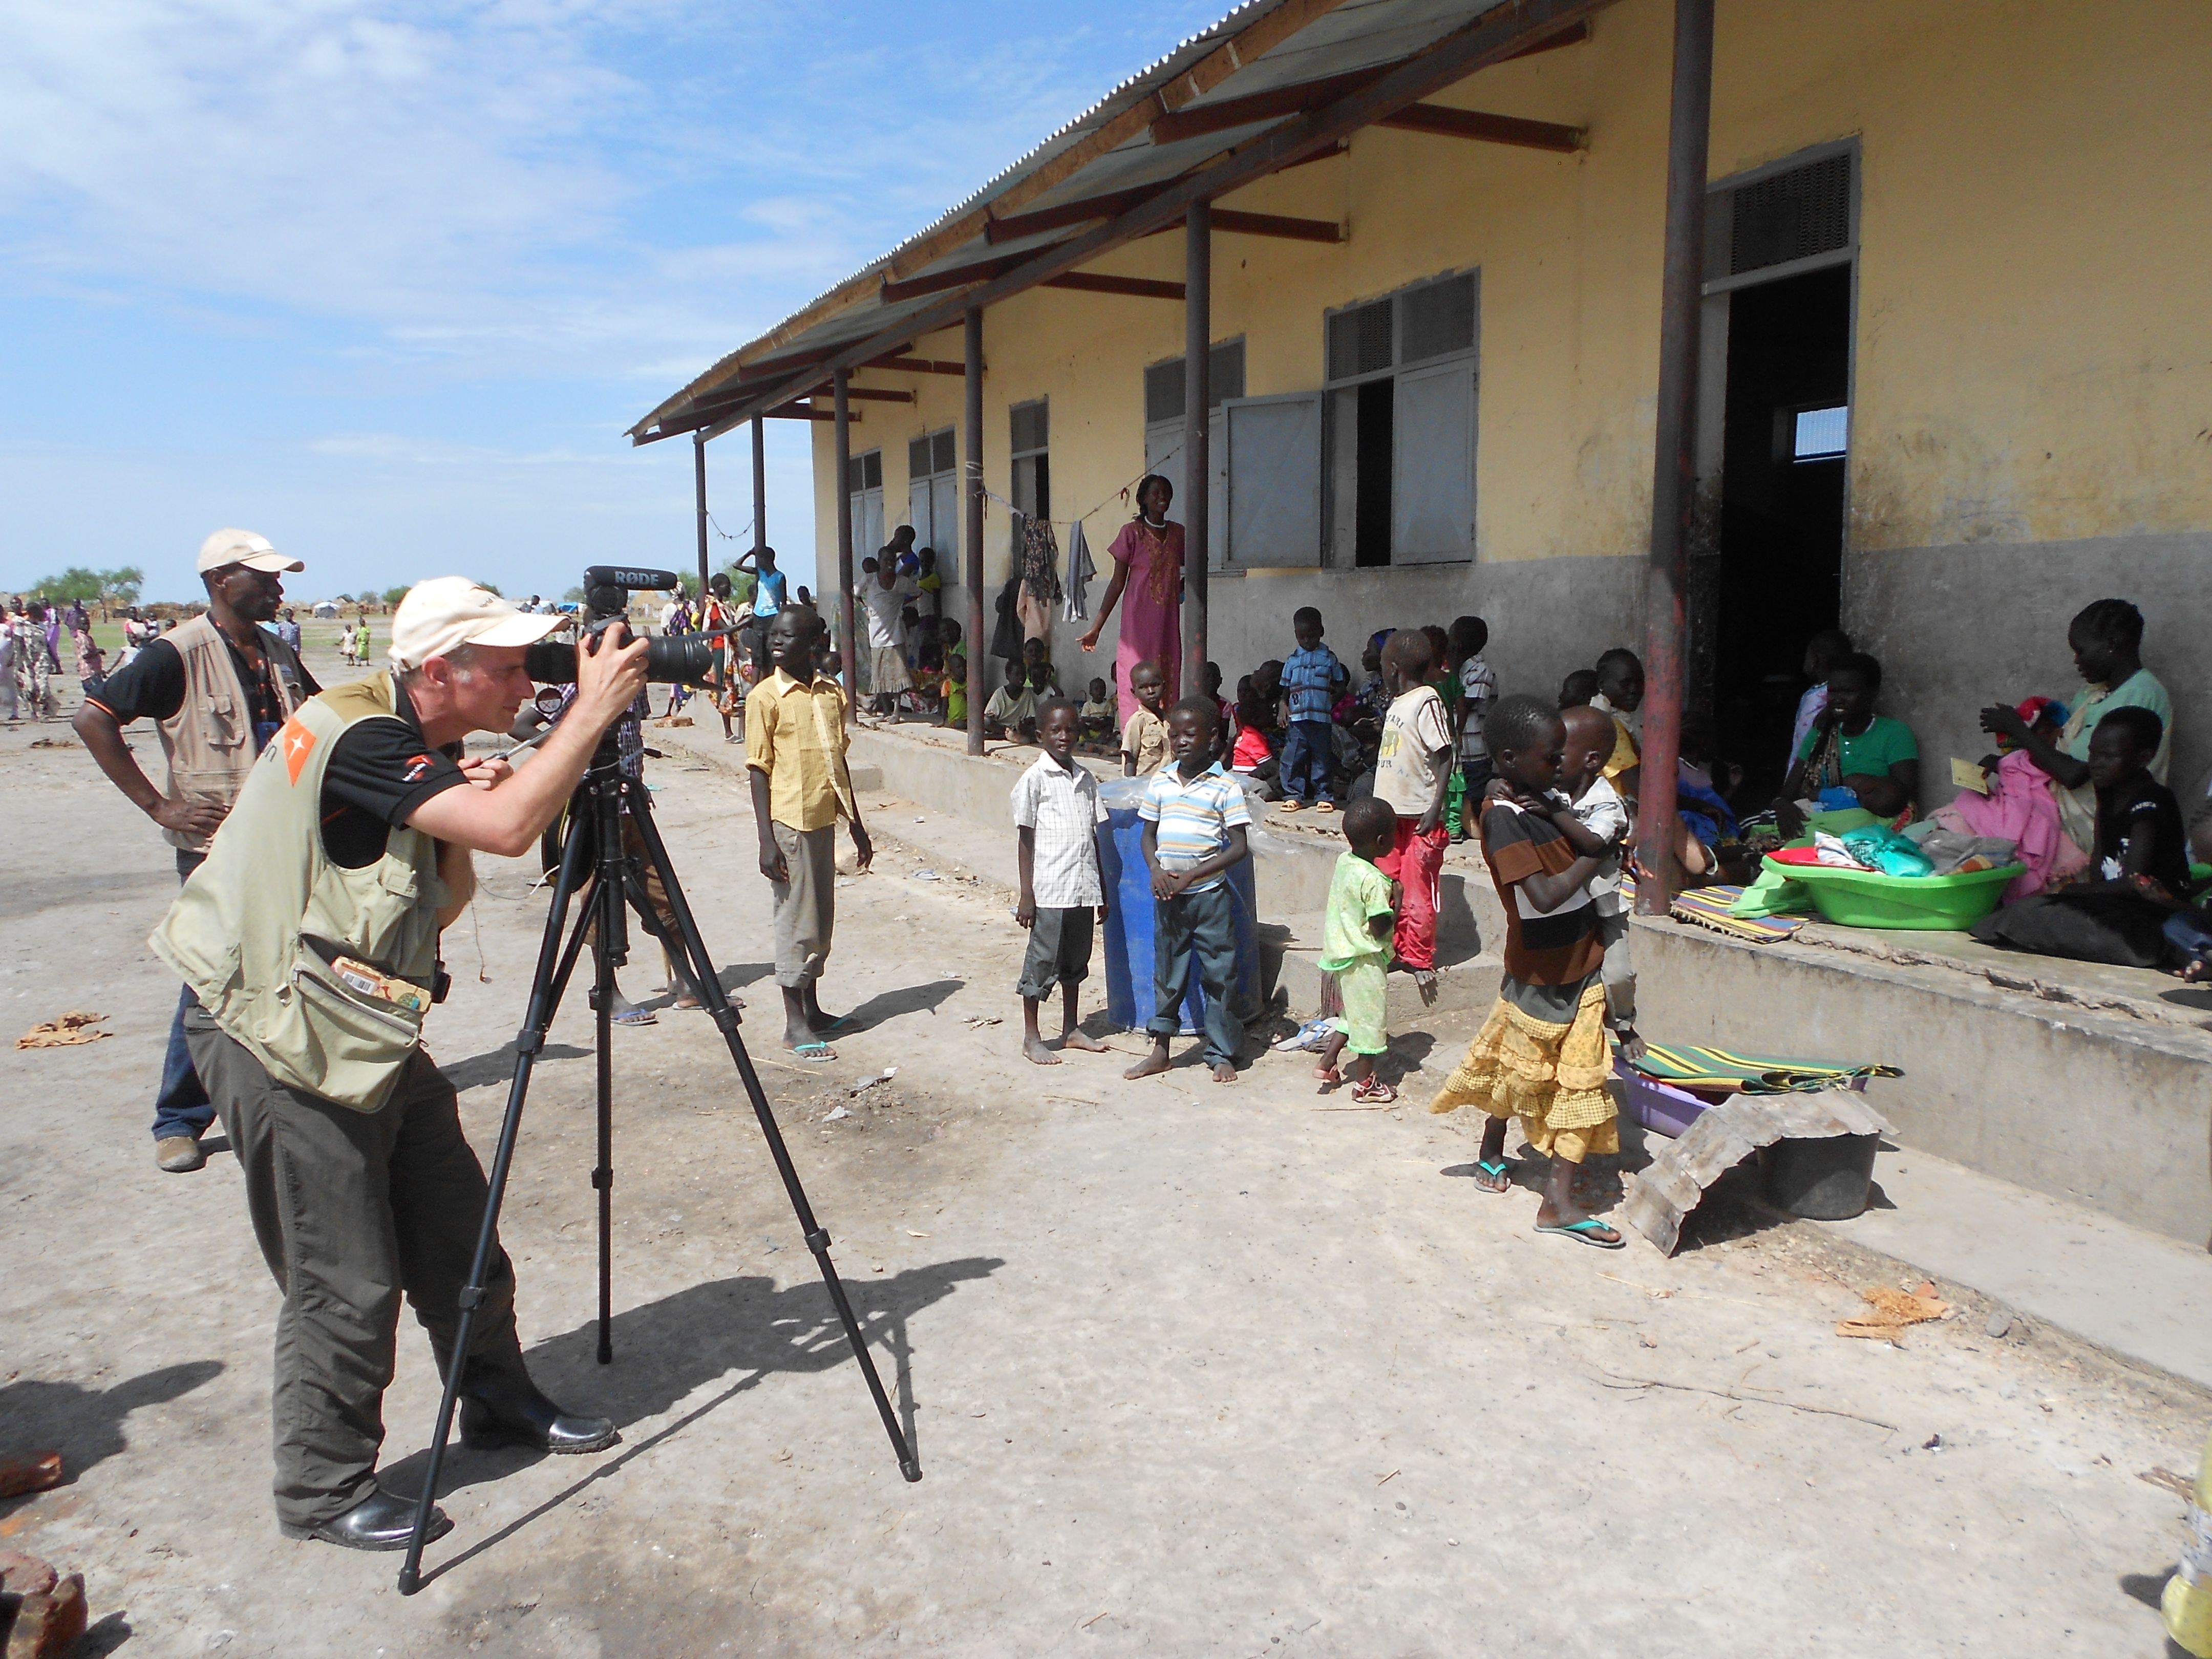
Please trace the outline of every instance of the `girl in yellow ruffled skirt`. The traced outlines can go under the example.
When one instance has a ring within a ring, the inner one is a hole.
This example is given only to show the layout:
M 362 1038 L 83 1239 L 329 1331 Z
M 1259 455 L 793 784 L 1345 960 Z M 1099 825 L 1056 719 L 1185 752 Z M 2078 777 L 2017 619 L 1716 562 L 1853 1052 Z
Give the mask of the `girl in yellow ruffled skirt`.
M 1517 1118 L 1530 1148 L 1550 1161 L 1535 1228 L 1604 1249 L 1621 1248 L 1620 1233 L 1580 1209 L 1573 1195 L 1573 1173 L 1589 1155 L 1620 1150 L 1615 1109 L 1606 1088 L 1609 1063 L 1599 920 L 1588 884 L 1607 848 L 1577 818 L 1558 787 L 1565 757 L 1565 732 L 1557 710 L 1533 697 L 1500 699 L 1485 725 L 1498 779 L 1480 818 L 1484 853 L 1508 921 L 1499 1000 L 1430 1108 L 1437 1114 L 1474 1104 L 1487 1114 L 1475 1181 L 1485 1192 L 1503 1194 L 1514 1185 L 1504 1148 L 1508 1121 Z

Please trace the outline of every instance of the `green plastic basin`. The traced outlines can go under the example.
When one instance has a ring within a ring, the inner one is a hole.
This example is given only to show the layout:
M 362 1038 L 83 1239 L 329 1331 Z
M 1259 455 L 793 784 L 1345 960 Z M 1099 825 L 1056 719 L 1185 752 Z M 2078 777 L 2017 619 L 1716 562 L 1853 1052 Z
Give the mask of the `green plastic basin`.
M 1987 871 L 1920 878 L 1898 877 L 1826 866 L 1784 866 L 1790 879 L 1804 883 L 1823 919 L 1837 925 L 1879 929 L 1966 931 L 1996 908 L 2005 887 L 2026 869 L 2016 864 Z

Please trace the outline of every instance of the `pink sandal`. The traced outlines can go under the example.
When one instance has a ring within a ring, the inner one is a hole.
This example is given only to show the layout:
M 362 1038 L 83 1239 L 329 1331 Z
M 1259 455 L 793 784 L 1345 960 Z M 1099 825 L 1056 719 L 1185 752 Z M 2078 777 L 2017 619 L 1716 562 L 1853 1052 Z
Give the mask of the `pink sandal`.
M 1363 1103 L 1386 1103 L 1396 1101 L 1398 1096 L 1395 1089 L 1377 1077 L 1371 1074 L 1354 1085 L 1351 1097 L 1353 1101 Z

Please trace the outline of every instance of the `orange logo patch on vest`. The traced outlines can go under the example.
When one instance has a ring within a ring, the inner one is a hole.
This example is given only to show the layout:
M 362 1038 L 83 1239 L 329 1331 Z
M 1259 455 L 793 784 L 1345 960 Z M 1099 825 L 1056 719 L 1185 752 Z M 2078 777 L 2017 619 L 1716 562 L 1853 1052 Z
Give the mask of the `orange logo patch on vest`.
M 282 744 L 283 758 L 291 783 L 296 785 L 301 769 L 317 741 L 315 735 L 299 722 L 295 717 L 287 720 L 278 735 L 278 742 Z

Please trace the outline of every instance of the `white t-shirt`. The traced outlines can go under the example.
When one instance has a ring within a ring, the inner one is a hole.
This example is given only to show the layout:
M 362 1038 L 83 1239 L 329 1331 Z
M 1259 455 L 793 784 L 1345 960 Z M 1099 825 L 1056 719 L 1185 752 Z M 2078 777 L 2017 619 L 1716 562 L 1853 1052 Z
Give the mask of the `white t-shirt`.
M 916 591 L 911 578 L 897 578 L 888 589 L 872 574 L 860 590 L 860 596 L 867 615 L 867 645 L 872 649 L 896 647 L 903 644 L 904 635 L 901 619 L 906 602 Z
M 1577 818 L 1595 836 L 1613 844 L 1613 850 L 1600 864 L 1586 886 L 1601 916 L 1622 914 L 1621 877 L 1621 850 L 1630 826 L 1625 801 L 1609 781 L 1600 775 L 1572 807 Z
M 1439 769 L 1433 758 L 1437 750 L 1453 747 L 1443 702 L 1433 687 L 1424 684 L 1393 701 L 1387 713 L 1378 749 L 1374 793 L 1402 818 L 1418 819 L 1428 811 L 1436 797 Z

